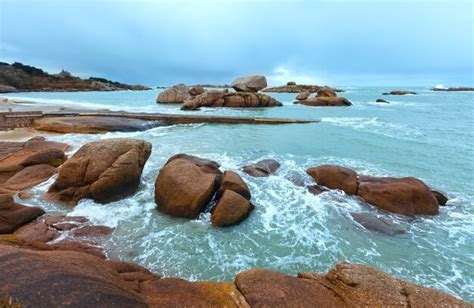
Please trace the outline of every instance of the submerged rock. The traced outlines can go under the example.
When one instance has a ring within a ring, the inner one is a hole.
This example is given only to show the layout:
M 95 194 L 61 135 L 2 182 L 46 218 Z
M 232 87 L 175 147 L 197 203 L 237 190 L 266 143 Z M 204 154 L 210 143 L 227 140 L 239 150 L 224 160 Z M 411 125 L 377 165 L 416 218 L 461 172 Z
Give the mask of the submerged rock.
M 359 186 L 358 195 L 367 202 L 381 209 L 400 214 L 407 215 L 415 215 L 419 214 L 432 215 L 438 214 L 439 209 L 438 202 L 433 194 L 425 183 L 413 177 L 399 178 L 377 177 L 359 176 Z
M 383 99 L 380 99 L 380 98 L 375 101 L 378 103 L 387 103 L 388 105 L 389 102 Z
M 0 234 L 12 233 L 19 227 L 32 221 L 45 213 L 41 208 L 25 206 L 14 202 L 13 198 L 10 195 L 0 194 Z
M 390 92 L 386 92 L 381 95 L 404 95 L 413 94 L 411 95 L 417 94 L 417 93 L 413 91 L 401 90 L 394 90 Z
M 99 203 L 107 203 L 119 200 L 130 195 L 134 194 L 140 182 L 141 173 L 146 162 L 151 153 L 151 144 L 145 141 L 132 139 L 106 139 L 88 143 L 80 148 L 61 168 L 57 179 L 48 190 L 48 198 L 69 204 L 75 205 L 80 199 L 89 198 Z
M 395 224 L 387 219 L 383 218 L 371 213 L 350 213 L 350 214 L 354 220 L 365 228 L 369 230 L 375 231 L 383 234 L 392 236 L 394 235 L 406 233 L 406 230 Z
M 183 84 L 178 84 L 174 86 L 165 90 L 158 95 L 157 99 L 157 103 L 168 104 L 180 104 L 184 103 L 185 100 L 191 97 L 189 93 L 190 89 L 186 86 Z
M 246 198 L 239 194 L 229 189 L 224 191 L 224 192 L 215 206 L 212 211 L 211 218 L 212 225 L 218 227 L 231 226 L 239 223 L 249 216 L 250 212 L 253 211 L 254 207 Z
M 357 177 L 357 173 L 351 169 L 333 165 L 323 165 L 307 169 L 307 174 L 315 180 L 317 184 L 325 186 L 331 189 L 338 189 L 342 190 L 348 194 L 353 195 L 357 193 L 358 186 Z
M 308 191 L 314 195 L 318 195 L 324 192 L 328 191 L 328 189 L 323 186 L 319 185 L 311 185 L 307 187 Z
M 37 130 L 60 133 L 71 133 L 90 134 L 112 132 L 123 132 L 144 131 L 159 126 L 167 125 L 166 123 L 121 117 L 107 116 L 77 116 L 73 117 L 44 117 L 34 121 L 33 126 Z
M 259 161 L 256 163 L 251 165 L 243 166 L 242 171 L 254 177 L 266 177 L 276 173 L 277 171 L 280 167 L 280 163 L 277 161 L 273 159 L 267 159 Z
M 265 77 L 263 76 L 258 75 L 254 75 L 252 76 L 247 76 L 238 78 L 232 82 L 231 86 L 238 92 L 257 92 L 263 89 L 267 86 L 267 81 Z

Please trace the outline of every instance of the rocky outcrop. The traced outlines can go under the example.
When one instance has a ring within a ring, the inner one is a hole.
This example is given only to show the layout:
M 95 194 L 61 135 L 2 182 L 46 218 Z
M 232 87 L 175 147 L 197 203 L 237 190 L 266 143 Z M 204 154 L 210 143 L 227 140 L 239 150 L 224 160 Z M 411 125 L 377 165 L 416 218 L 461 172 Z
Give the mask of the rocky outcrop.
M 231 226 L 239 223 L 249 216 L 254 207 L 246 198 L 234 191 L 229 189 L 224 191 L 224 192 L 213 209 L 211 215 L 211 221 L 213 226 L 222 227 L 227 226 Z
M 339 189 L 350 195 L 357 195 L 370 204 L 384 210 L 404 215 L 416 215 L 420 214 L 429 215 L 434 215 L 438 214 L 439 207 L 438 202 L 433 192 L 421 181 L 412 177 L 400 178 L 360 176 L 354 171 L 350 169 L 338 166 L 330 165 L 324 165 L 316 167 L 310 168 L 306 171 L 319 185 L 323 185 L 332 189 Z
M 406 230 L 385 218 L 376 215 L 371 213 L 350 213 L 350 214 L 354 220 L 361 225 L 366 229 L 387 235 L 393 236 L 394 235 L 406 233 Z
M 456 92 L 474 91 L 474 87 L 451 87 L 449 88 L 433 88 L 430 90 L 435 91 L 439 91 Z
M 234 283 L 218 282 L 192 282 L 175 278 L 163 278 L 137 265 L 126 262 L 104 260 L 89 254 L 70 251 L 36 251 L 0 244 L 0 296 L 10 296 L 12 302 L 23 306 L 54 307 L 60 305 L 68 305 L 82 307 L 257 307 L 364 307 L 368 306 L 427 307 L 437 306 L 456 307 L 471 307 L 473 306 L 445 293 L 397 279 L 380 270 L 365 265 L 344 263 L 339 263 L 325 274 L 309 272 L 299 273 L 297 277 L 261 269 L 243 271 L 235 277 Z
M 56 172 L 56 167 L 60 166 L 66 159 L 65 151 L 70 147 L 66 144 L 52 141 L 47 141 L 42 137 L 36 137 L 24 142 L 0 142 L 0 189 L 11 190 L 12 192 L 32 187 L 46 180 Z
M 350 106 L 353 104 L 349 100 L 343 97 L 337 97 L 337 90 L 327 87 L 321 87 L 316 90 L 316 96 L 312 97 L 302 93 L 309 93 L 309 91 L 303 92 L 298 95 L 294 104 L 302 104 L 308 106 Z
M 211 208 L 211 221 L 214 226 L 229 226 L 237 224 L 247 217 L 254 207 L 249 201 L 251 196 L 250 191 L 245 183 L 237 173 L 229 171 L 222 173 L 219 168 L 219 164 L 213 161 L 186 154 L 180 154 L 172 156 L 160 171 L 155 183 L 155 200 L 158 210 L 172 216 L 196 219 L 206 208 Z
M 202 107 L 218 107 L 241 108 L 248 108 L 271 107 L 282 106 L 282 104 L 270 96 L 261 93 L 245 92 L 235 92 L 233 93 L 213 91 L 211 92 L 207 92 L 197 96 L 192 99 L 186 101 L 181 108 L 183 110 L 197 110 Z
M 2 186 L 2 188 L 14 191 L 20 191 L 37 185 L 45 181 L 58 172 L 56 168 L 50 165 L 44 164 L 40 164 L 36 165 L 28 166 L 18 172 L 7 180 Z
M 133 288 L 133 284 L 128 281 L 106 261 L 91 255 L 77 252 L 65 251 L 35 251 L 0 245 L 0 273 L 0 295 L 6 295 L 11 296 L 14 302 L 26 307 L 52 307 L 66 305 L 70 306 L 93 307 L 147 307 L 146 303 Z M 149 273 L 148 279 L 159 279 Z
M 351 106 L 352 104 L 349 100 L 343 97 L 326 97 L 322 96 L 324 97 L 319 97 L 309 98 L 304 100 L 296 101 L 295 104 L 300 104 L 308 106 L 318 107 L 323 106 Z
M 151 144 L 145 141 L 130 139 L 105 139 L 103 140 L 95 141 L 82 146 L 60 169 L 58 178 L 48 190 L 48 198 L 54 200 L 69 204 L 75 205 L 80 199 L 89 198 L 99 203 L 106 203 L 119 200 L 134 193 L 138 187 L 142 171 L 145 163 L 151 153 Z
M 38 119 L 33 122 L 33 126 L 36 130 L 60 133 L 94 134 L 112 132 L 123 132 L 144 131 L 159 126 L 167 125 L 166 123 L 155 121 L 148 121 L 139 119 L 135 119 L 123 117 L 105 116 L 79 116 L 75 117 L 45 117 Z
M 404 95 L 413 94 L 411 95 L 417 94 L 417 93 L 413 91 L 401 90 L 394 90 L 389 92 L 385 92 L 381 95 Z
M 325 186 L 331 189 L 338 189 L 342 190 L 348 194 L 356 194 L 358 189 L 357 173 L 350 169 L 338 166 L 330 165 L 323 165 L 307 169 L 307 174 L 313 178 L 319 185 Z
M 237 92 L 257 92 L 263 89 L 267 86 L 267 81 L 265 77 L 263 76 L 258 75 L 254 75 L 252 76 L 247 76 L 238 78 L 233 81 L 231 85 Z
M 236 275 L 235 284 L 250 306 L 254 307 L 390 307 L 394 306 L 401 307 L 426 307 L 439 306 L 470 307 L 467 303 L 461 301 L 448 294 L 432 289 L 423 287 L 397 279 L 380 270 L 364 265 L 359 264 L 339 263 L 326 274 L 314 273 L 299 273 L 297 278 L 283 274 L 266 270 L 249 270 Z
M 178 84 L 174 86 L 165 90 L 159 94 L 156 101 L 157 103 L 168 104 L 180 104 L 184 103 L 184 101 L 190 98 L 191 98 L 191 96 L 189 92 L 190 90 L 186 85 L 182 84 Z
M 299 93 L 305 91 L 312 93 L 315 93 L 322 88 L 328 88 L 332 89 L 336 92 L 344 92 L 343 90 L 339 89 L 331 88 L 327 86 L 307 85 L 302 85 L 298 84 L 290 85 L 286 84 L 288 85 L 275 87 L 267 88 L 263 89 L 262 92 L 266 92 L 287 93 Z
M 380 98 L 376 100 L 376 103 L 387 103 L 388 105 L 389 102 L 383 99 L 380 99 Z
M 273 159 L 266 159 L 264 160 L 258 161 L 257 163 L 245 166 L 242 169 L 242 171 L 254 177 L 266 177 L 275 174 L 280 167 L 280 163 L 277 161 Z
M 14 202 L 13 198 L 10 195 L 0 194 L 0 234 L 12 233 L 19 227 L 23 225 L 32 221 L 38 217 L 44 214 L 44 212 L 41 208 L 25 206 Z
M 227 307 L 231 308 L 236 307 L 245 308 L 249 307 L 244 298 L 237 289 L 234 284 L 223 282 L 190 282 L 182 279 L 174 278 L 163 278 L 165 279 L 153 280 L 146 282 L 141 285 L 143 296 L 147 304 L 151 307 Z
M 102 78 L 92 77 L 88 79 L 83 79 L 76 77 L 65 71 L 58 74 L 50 74 L 42 70 L 35 67 L 16 62 L 12 64 L 4 63 L 0 62 L 0 89 L 3 89 L 3 93 L 7 92 L 26 91 L 106 91 L 129 90 L 149 90 L 149 87 L 138 85 L 130 85 L 112 81 Z

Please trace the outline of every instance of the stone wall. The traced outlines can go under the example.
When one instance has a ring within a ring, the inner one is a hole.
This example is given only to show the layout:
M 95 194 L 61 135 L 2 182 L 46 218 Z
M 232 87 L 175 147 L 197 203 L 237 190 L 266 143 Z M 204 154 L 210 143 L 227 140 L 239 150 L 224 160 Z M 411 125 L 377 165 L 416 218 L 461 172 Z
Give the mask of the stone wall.
M 27 127 L 31 127 L 34 120 L 42 117 L 43 113 L 40 111 L 30 111 L 28 112 L 0 112 L 0 130 L 7 130 L 16 128 Z

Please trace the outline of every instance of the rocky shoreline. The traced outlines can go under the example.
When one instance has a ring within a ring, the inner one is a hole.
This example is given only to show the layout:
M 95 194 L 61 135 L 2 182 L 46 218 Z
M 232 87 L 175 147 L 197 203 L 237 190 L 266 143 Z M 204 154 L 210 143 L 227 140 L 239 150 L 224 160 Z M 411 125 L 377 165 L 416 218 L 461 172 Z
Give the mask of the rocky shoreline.
M 80 199 L 87 198 L 100 203 L 108 203 L 134 194 L 141 180 L 141 173 L 151 153 L 151 143 L 134 139 L 105 139 L 85 144 L 70 157 L 66 157 L 67 145 L 37 137 L 24 142 L 2 142 L 0 154 L 0 177 L 3 184 L 0 188 L 0 297 L 14 304 L 46 306 L 55 306 L 59 303 L 84 306 L 213 306 L 242 307 L 265 306 L 389 306 L 393 305 L 409 307 L 441 305 L 463 307 L 473 306 L 445 293 L 396 279 L 380 270 L 361 264 L 339 263 L 326 273 L 298 273 L 297 277 L 262 269 L 247 270 L 238 274 L 232 282 L 192 282 L 177 278 L 163 277 L 135 264 L 109 259 L 100 244 L 113 230 L 109 227 L 92 225 L 86 217 L 48 214 L 39 208 L 22 205 L 14 201 L 13 195 L 28 200 L 27 189 L 59 172 L 58 176 L 44 197 L 52 201 L 74 206 Z M 250 215 L 255 206 L 251 202 L 251 191 L 242 178 L 231 170 L 221 171 L 218 162 L 186 154 L 179 154 L 169 158 L 159 172 L 155 184 L 155 199 L 157 210 L 172 216 L 194 219 L 204 210 L 211 212 L 211 224 L 218 229 L 239 223 Z M 322 165 L 310 168 L 306 171 L 315 183 L 306 186 L 310 192 L 321 193 L 330 189 L 338 189 L 349 195 L 358 195 L 365 202 L 379 208 L 404 215 L 438 214 L 438 206 L 446 203 L 445 197 L 438 192 L 433 191 L 418 179 L 410 178 L 370 177 L 341 166 Z M 381 217 L 373 217 L 354 212 L 353 216 L 364 228 L 393 236 L 403 231 L 388 223 Z M 263 160 L 241 168 L 248 175 L 266 178 L 278 173 L 280 164 L 273 160 Z M 54 288 L 45 285 L 43 281 L 54 281 Z M 303 182 L 294 180 L 295 185 L 307 185 Z M 400 207 L 400 198 L 408 200 Z
M 20 63 L 16 62 L 11 64 L 0 62 L 0 93 L 25 92 L 68 92 L 91 91 L 108 91 L 131 90 L 150 90 L 151 88 L 141 85 L 132 85 L 111 81 L 103 78 L 91 77 L 87 79 L 83 79 L 74 76 L 70 73 L 64 70 L 57 74 L 50 74 L 38 68 Z

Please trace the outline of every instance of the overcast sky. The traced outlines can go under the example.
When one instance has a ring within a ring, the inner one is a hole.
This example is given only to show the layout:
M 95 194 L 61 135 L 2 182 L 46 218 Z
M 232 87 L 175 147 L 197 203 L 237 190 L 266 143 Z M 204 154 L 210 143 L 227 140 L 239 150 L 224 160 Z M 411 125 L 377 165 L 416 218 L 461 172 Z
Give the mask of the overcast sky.
M 332 85 L 472 85 L 474 68 L 473 0 L 421 1 L 337 1 L 295 0 L 275 1 L 255 0 L 251 1 L 209 0 L 186 1 L 38 0 L 0 0 L 0 61 L 9 62 L 17 61 L 43 68 L 49 72 L 57 72 L 63 68 L 82 77 L 97 76 L 130 83 L 141 83 L 149 85 L 168 85 L 180 82 L 191 83 L 230 83 L 234 77 L 249 74 L 265 74 L 271 84 L 287 83 L 290 79 L 301 83 L 322 83 Z

